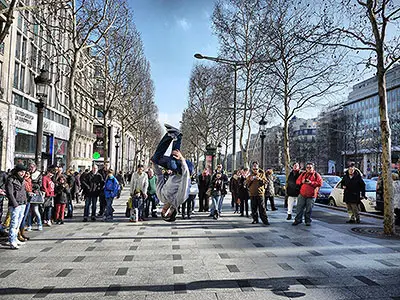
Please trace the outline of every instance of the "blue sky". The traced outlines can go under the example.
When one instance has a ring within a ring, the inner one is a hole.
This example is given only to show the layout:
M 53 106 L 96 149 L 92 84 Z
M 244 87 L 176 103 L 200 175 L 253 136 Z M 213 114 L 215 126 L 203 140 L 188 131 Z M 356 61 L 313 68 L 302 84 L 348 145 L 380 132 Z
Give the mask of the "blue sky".
M 129 3 L 133 11 L 135 24 L 141 35 L 144 46 L 146 58 L 150 61 L 152 78 L 155 85 L 155 101 L 159 110 L 159 118 L 161 123 L 167 122 L 178 127 L 183 109 L 187 107 L 188 93 L 188 85 L 191 72 L 196 60 L 192 55 L 199 53 L 210 56 L 218 56 L 218 43 L 216 37 L 212 35 L 211 18 L 214 6 L 214 0 L 130 0 Z

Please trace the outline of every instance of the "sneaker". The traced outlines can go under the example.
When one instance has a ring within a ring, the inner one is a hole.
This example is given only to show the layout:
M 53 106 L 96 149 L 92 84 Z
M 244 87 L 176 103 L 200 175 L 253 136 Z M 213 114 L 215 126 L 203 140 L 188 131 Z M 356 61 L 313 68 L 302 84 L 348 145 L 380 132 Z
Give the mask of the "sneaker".
M 290 214 L 289 213 L 286 219 L 287 220 L 291 220 L 292 219 L 292 215 Z
M 91 221 L 94 221 L 92 222 L 96 221 L 96 217 L 92 216 L 91 219 Z
M 42 225 L 38 225 L 38 231 L 42 231 L 43 230 L 43 226 Z
M 85 216 L 83 219 L 83 222 L 87 222 L 88 220 L 87 216 L 86 218 Z
M 10 248 L 14 250 L 20 249 L 19 248 L 19 247 L 17 243 L 10 243 Z
M 17 239 L 16 244 L 19 246 L 27 244 L 26 243 Z
M 292 224 L 292 226 L 295 226 L 303 222 L 294 221 Z
M 267 221 L 262 223 L 265 225 L 269 225 L 271 224 Z
M 358 224 L 362 223 L 361 222 L 360 219 L 356 220 L 357 225 Z
M 26 229 L 26 231 L 32 231 L 32 226 L 28 226 Z
M 168 214 L 167 213 L 163 219 L 164 221 L 169 222 L 174 222 L 176 220 L 177 210 L 172 207 L 172 208 Z
M 180 133 L 180 130 L 177 128 L 170 125 L 166 123 L 164 125 L 168 133 L 170 133 L 175 132 Z
M 355 222 L 355 220 L 349 220 L 345 222 L 349 224 L 354 224 Z
M 65 224 L 64 223 L 64 221 L 62 220 L 58 223 L 61 225 Z
M 166 126 L 168 136 L 169 136 L 175 141 L 179 139 L 177 138 L 183 134 L 179 131 L 180 130 L 170 125 L 166 124 L 165 123 L 165 128 Z

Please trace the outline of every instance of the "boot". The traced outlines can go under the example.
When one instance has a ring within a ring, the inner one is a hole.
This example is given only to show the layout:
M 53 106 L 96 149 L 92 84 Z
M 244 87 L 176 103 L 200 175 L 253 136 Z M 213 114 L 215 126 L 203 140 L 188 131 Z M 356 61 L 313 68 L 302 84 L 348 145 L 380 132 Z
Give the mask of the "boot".
M 22 242 L 25 242 L 26 241 L 24 237 L 22 236 L 21 231 L 20 229 L 18 232 L 18 234 L 17 239 Z
M 20 229 L 21 235 L 25 240 L 30 240 L 30 236 L 29 238 L 26 234 L 26 232 L 25 227 L 24 229 Z

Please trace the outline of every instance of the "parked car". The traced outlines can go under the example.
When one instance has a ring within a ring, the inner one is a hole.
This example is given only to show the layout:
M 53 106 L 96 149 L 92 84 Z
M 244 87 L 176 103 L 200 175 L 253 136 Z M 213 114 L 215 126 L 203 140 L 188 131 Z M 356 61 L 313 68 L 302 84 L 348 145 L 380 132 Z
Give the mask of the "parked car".
M 283 174 L 276 174 L 275 176 L 274 183 L 275 195 L 285 196 L 286 192 L 286 176 Z
M 319 191 L 318 195 L 316 199 L 316 203 L 319 203 L 328 205 L 329 203 L 329 196 L 333 189 L 326 181 L 323 181 L 323 183 Z
M 367 199 L 361 199 L 361 205 L 360 209 L 364 212 L 377 212 L 376 208 L 376 182 L 372 180 L 368 179 L 363 179 L 366 185 L 366 193 Z M 343 189 L 339 185 L 339 183 L 337 183 L 329 196 L 329 202 L 328 204 L 332 206 L 347 207 L 343 200 Z
M 335 187 L 336 184 L 341 181 L 341 177 L 334 175 L 322 175 L 322 177 L 323 181 L 327 182 L 332 188 Z

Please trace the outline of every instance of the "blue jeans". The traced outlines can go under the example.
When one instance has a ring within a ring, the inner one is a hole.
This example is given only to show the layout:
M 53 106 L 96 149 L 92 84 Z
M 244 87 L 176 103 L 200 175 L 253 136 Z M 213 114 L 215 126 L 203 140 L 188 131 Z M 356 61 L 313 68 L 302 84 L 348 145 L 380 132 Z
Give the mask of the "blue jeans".
M 31 205 L 29 201 L 26 205 L 23 218 L 22 219 L 20 226 L 20 229 L 24 229 L 25 227 L 26 221 L 28 217 L 30 214 L 30 207 Z
M 218 211 L 220 215 L 222 211 L 222 209 L 223 201 L 225 196 L 226 195 L 221 195 L 218 203 Z
M 91 205 L 91 216 L 94 217 L 96 216 L 96 210 L 97 196 L 85 196 L 85 203 L 84 214 L 84 218 L 87 218 L 89 215 L 89 211 Z
M 212 204 L 210 210 L 210 215 L 214 215 L 216 208 L 219 213 L 218 208 L 218 207 L 220 200 L 223 197 L 220 195 L 214 195 L 216 196 L 212 196 Z
M 302 222 L 303 214 L 304 212 L 305 222 L 307 223 L 311 223 L 311 217 L 312 209 L 315 199 L 316 198 L 309 197 L 311 198 L 306 198 L 301 195 L 298 196 L 296 211 L 297 213 L 295 218 L 295 222 L 299 223 Z
M 172 146 L 172 150 L 180 150 L 181 144 L 181 139 L 182 139 L 181 135 L 178 136 L 177 141 L 173 141 L 174 140 L 166 133 L 161 140 L 154 154 L 151 159 L 153 163 L 179 174 L 182 174 L 181 160 L 176 160 L 172 155 L 168 156 L 164 155 L 172 141 L 173 142 Z
M 114 198 L 106 198 L 106 205 L 105 216 L 107 220 L 112 220 L 113 218 L 113 210 L 112 206 Z
M 38 226 L 42 226 L 41 214 L 40 213 L 39 208 L 39 204 L 31 204 L 31 206 L 35 215 L 36 215 Z M 32 224 L 33 216 L 31 212 L 28 217 L 28 226 L 32 226 Z
M 26 205 L 20 205 L 15 208 L 14 207 L 10 207 L 11 220 L 10 224 L 9 233 L 9 242 L 12 243 L 16 243 L 17 241 L 18 231 L 24 215 Z
M 144 202 L 142 197 L 133 197 L 132 201 L 131 218 L 131 219 L 135 219 L 135 218 L 139 219 L 143 219 L 143 216 Z M 136 213 L 137 211 L 137 215 L 136 217 Z
M 45 207 L 44 212 L 44 217 L 45 221 L 51 221 L 52 218 L 53 208 L 52 206 L 47 206 L 49 207 Z

